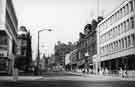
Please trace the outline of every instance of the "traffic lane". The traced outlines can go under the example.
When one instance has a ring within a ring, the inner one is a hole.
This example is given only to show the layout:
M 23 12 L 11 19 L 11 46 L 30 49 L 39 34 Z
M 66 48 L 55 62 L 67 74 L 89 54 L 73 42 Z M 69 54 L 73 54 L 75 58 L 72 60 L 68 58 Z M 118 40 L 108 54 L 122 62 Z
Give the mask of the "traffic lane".
M 10 82 L 1 81 L 0 83 L 0 87 L 135 87 L 135 82 L 133 81 L 104 81 L 106 82 L 100 81 L 73 81 L 63 80 L 65 81 L 61 80 L 57 80 L 53 81 L 20 81 L 14 82 L 8 81 Z

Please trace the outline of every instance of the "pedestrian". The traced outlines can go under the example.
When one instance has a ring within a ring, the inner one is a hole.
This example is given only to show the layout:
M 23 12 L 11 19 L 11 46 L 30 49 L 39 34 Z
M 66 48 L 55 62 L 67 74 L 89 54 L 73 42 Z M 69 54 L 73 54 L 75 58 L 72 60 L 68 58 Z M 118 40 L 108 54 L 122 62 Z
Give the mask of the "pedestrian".
M 124 69 L 124 78 L 127 78 L 128 77 L 127 72 L 127 66 L 125 66 Z
M 120 69 L 119 74 L 122 78 L 123 76 L 123 71 L 121 67 Z
M 108 75 L 109 73 L 108 69 L 106 67 L 105 72 L 105 74 Z

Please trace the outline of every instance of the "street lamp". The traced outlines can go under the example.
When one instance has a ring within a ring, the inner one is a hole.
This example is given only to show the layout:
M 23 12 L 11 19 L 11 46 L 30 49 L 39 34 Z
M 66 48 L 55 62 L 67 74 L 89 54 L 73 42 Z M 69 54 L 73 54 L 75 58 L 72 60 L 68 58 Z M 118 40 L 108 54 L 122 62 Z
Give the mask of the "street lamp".
M 39 41 L 40 37 L 39 36 L 40 32 L 44 31 L 48 31 L 51 32 L 53 30 L 51 29 L 41 29 L 43 30 L 39 30 L 38 33 L 38 48 L 37 61 L 37 72 L 35 72 L 39 75 L 40 74 L 39 71 L 39 67 L 40 55 L 39 45 Z

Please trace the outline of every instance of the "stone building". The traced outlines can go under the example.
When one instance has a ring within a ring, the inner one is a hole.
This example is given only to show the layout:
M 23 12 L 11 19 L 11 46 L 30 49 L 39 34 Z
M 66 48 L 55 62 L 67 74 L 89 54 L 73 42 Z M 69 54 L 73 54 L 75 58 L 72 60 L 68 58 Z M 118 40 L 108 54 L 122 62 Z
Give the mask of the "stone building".
M 99 67 L 100 69 L 104 69 L 106 68 L 110 70 L 110 73 L 118 73 L 118 70 L 121 68 L 126 69 L 130 71 L 135 70 L 135 34 L 135 0 L 127 0 L 124 2 L 110 14 L 101 22 L 98 25 L 97 31 L 98 31 L 97 35 L 98 43 L 98 57 Z
M 102 19 L 103 21 L 103 17 L 98 17 L 98 19 L 96 20 L 92 20 L 91 24 L 87 24 L 84 28 L 84 33 L 80 33 L 80 37 L 77 45 L 78 52 L 78 56 L 79 60 L 78 63 L 78 67 L 87 69 L 88 72 L 88 69 L 93 69 L 93 56 L 97 54 L 97 38 L 96 31 L 97 25 Z
M 13 0 L 0 0 L 0 71 L 4 71 L 10 74 L 11 74 L 14 68 L 13 69 L 14 65 L 14 60 L 16 53 L 15 48 L 16 50 L 17 44 L 17 36 L 18 26 L 18 22 L 15 11 L 12 1 Z
M 23 64 L 25 68 L 31 65 L 32 61 L 32 52 L 31 43 L 31 39 L 30 32 L 28 32 L 25 26 L 21 26 L 18 32 L 17 41 L 18 41 L 16 55 L 18 56 L 15 58 L 21 58 L 18 60 L 19 59 L 15 59 L 19 61 L 17 61 L 20 65 L 21 63 L 23 67 Z
M 54 48 L 55 52 L 55 55 L 54 53 L 55 57 L 55 61 L 58 66 L 58 67 L 62 67 L 64 70 L 65 64 L 65 55 L 74 49 L 74 43 L 73 45 L 70 41 L 68 44 L 63 43 L 59 41 L 58 42 L 56 46 L 55 44 L 55 50 Z

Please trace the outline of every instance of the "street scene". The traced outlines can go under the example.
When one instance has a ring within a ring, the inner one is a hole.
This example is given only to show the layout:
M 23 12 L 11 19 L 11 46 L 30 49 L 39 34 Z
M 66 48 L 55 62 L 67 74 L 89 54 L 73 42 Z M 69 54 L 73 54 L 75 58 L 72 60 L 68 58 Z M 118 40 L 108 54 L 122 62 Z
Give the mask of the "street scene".
M 0 87 L 135 87 L 135 0 L 56 0 L 0 0 Z

